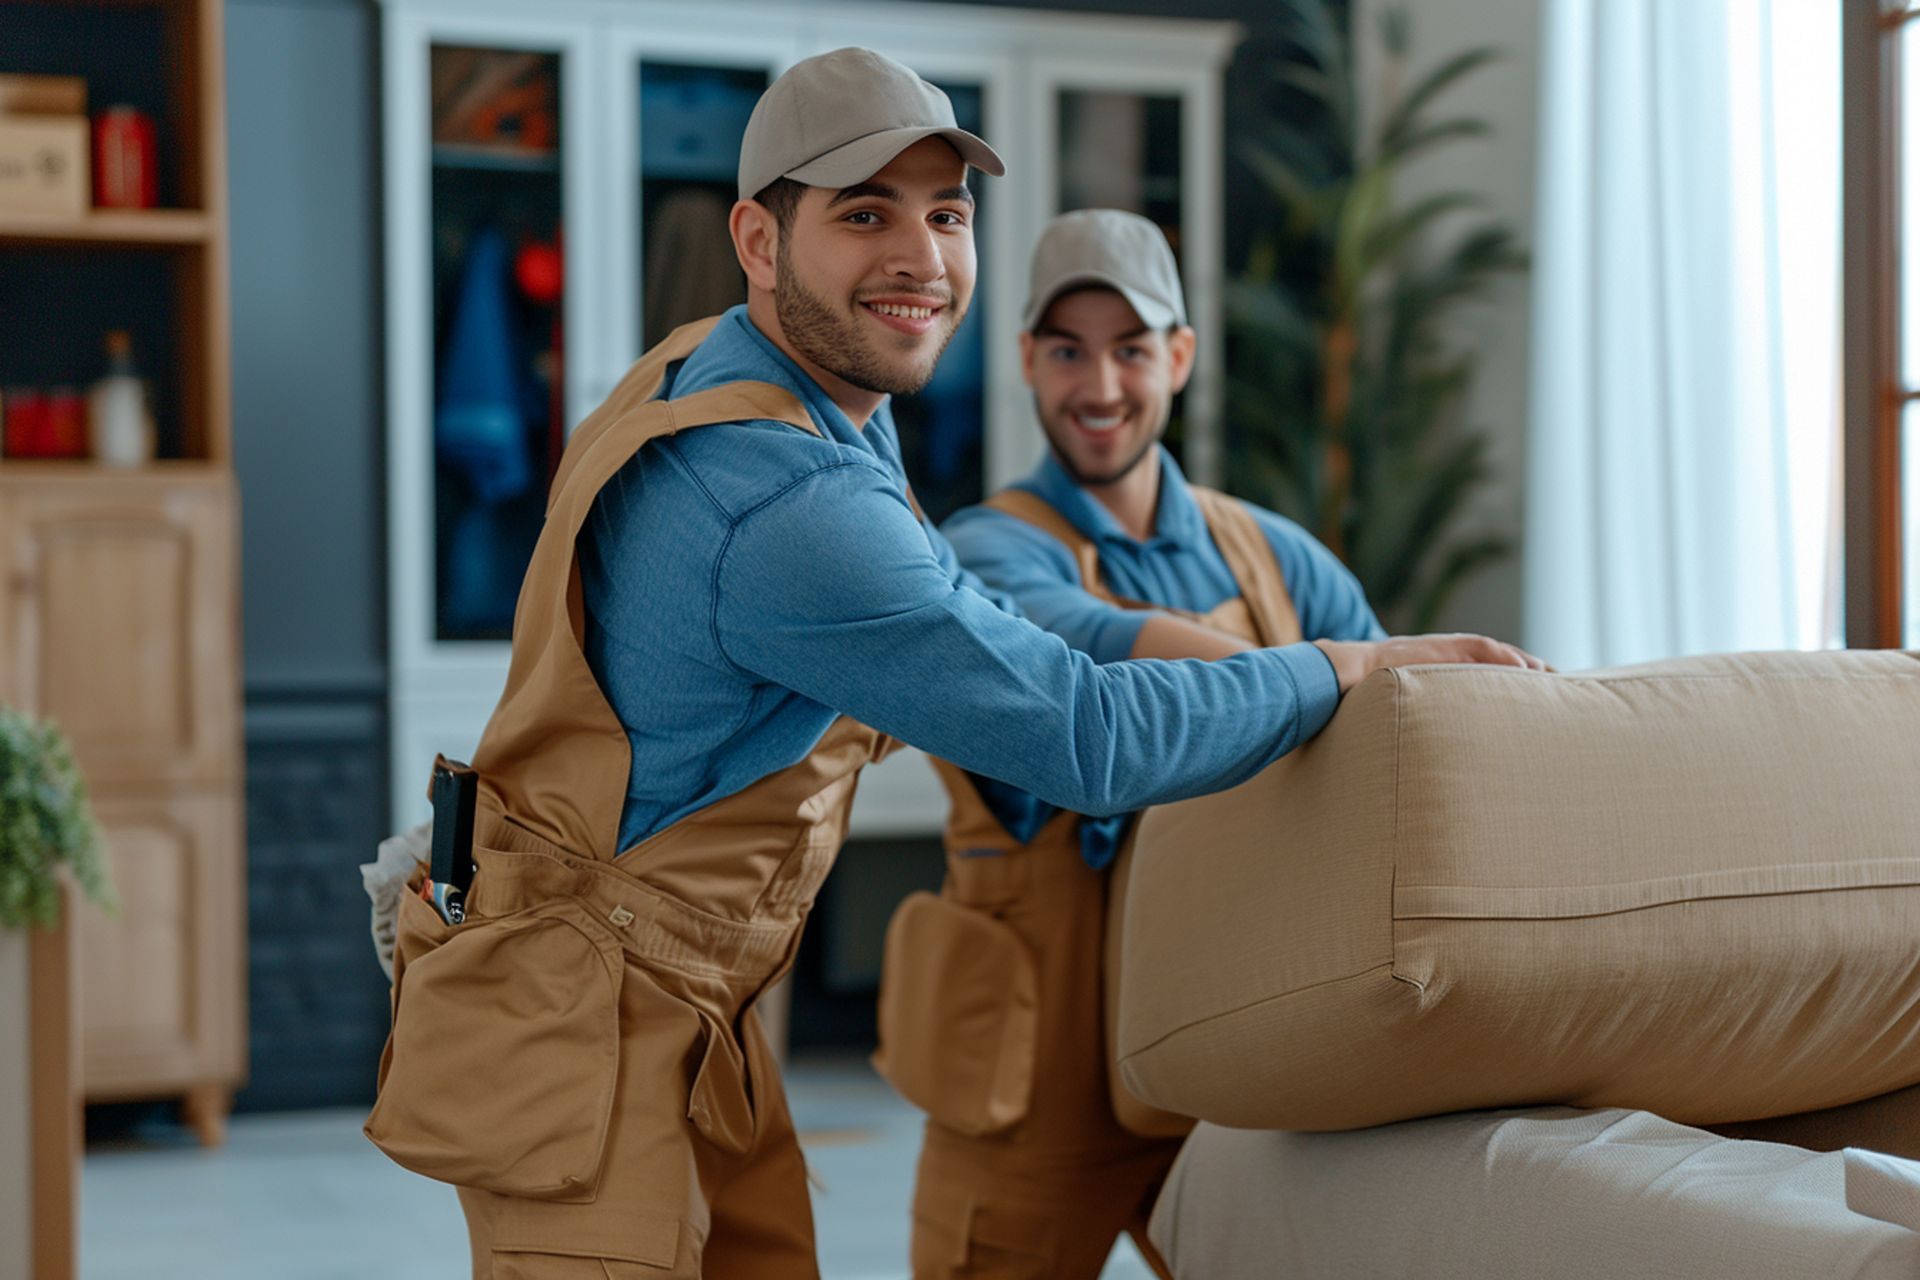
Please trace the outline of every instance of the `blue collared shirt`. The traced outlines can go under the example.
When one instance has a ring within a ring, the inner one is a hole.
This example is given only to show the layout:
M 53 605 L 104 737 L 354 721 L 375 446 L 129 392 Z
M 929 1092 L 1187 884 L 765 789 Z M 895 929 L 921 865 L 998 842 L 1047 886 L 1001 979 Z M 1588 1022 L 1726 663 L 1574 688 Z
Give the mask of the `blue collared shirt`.
M 892 418 L 884 405 L 861 429 L 737 307 L 670 377 L 666 393 L 678 396 L 736 380 L 770 381 L 801 399 L 822 436 L 765 420 L 704 427 L 646 445 L 604 487 L 580 541 L 588 663 L 624 726 L 633 752 L 620 838 L 625 847 L 803 757 L 841 712 L 981 775 L 1002 779 L 1076 813 L 1112 814 L 1237 784 L 1321 729 L 1338 699 L 1331 663 L 1312 647 L 1262 651 L 1215 662 L 1129 662 L 1103 666 L 1026 620 L 960 566 L 945 538 L 912 514 Z
M 1130 600 L 1204 614 L 1241 593 L 1174 458 L 1160 449 L 1161 482 L 1153 535 L 1142 542 L 1129 534 L 1105 507 L 1083 490 L 1049 453 L 1035 471 L 1016 485 L 1043 499 L 1097 547 L 1104 584 L 1110 592 Z M 963 565 L 990 586 L 1011 595 L 1025 615 L 1102 664 L 1126 659 L 1149 612 L 1118 607 L 1085 592 L 1074 555 L 1054 537 L 1015 517 L 982 505 L 955 512 L 942 527 Z M 1377 640 L 1385 635 L 1353 574 L 1297 523 L 1247 503 L 1272 548 L 1306 639 Z M 988 780 L 980 788 L 989 806 L 1017 839 L 1028 841 L 1057 809 L 1036 797 Z M 1081 850 L 1091 864 L 1102 867 L 1112 860 L 1124 823 L 1083 823 Z

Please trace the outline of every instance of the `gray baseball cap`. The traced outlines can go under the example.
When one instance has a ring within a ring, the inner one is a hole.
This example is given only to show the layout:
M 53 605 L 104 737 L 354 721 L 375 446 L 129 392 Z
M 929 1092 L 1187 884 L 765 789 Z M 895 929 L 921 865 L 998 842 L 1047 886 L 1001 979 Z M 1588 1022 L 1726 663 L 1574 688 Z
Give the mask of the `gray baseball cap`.
M 781 176 L 812 186 L 839 189 L 868 180 L 905 149 L 928 136 L 945 138 L 967 163 L 997 177 L 1005 173 L 1004 162 L 982 139 L 958 127 L 948 96 L 901 63 L 866 48 L 848 47 L 806 59 L 789 68 L 762 95 L 752 112 L 743 137 L 738 173 L 739 198 L 749 199 Z
M 1055 298 L 1072 289 L 1094 286 L 1110 288 L 1122 295 L 1146 327 L 1158 330 L 1188 323 L 1178 271 L 1170 245 L 1158 226 L 1140 215 L 1113 209 L 1086 209 L 1060 214 L 1046 225 L 1031 256 L 1029 296 L 1022 322 L 1023 330 L 1032 331 Z

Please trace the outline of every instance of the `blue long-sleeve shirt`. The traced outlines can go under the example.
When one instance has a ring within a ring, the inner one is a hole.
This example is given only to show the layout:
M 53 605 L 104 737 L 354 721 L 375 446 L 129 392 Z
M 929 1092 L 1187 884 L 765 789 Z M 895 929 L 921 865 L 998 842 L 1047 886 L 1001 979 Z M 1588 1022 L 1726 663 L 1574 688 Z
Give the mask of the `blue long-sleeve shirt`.
M 786 387 L 804 403 L 822 437 L 774 421 L 713 425 L 657 441 L 640 450 L 603 489 L 580 542 L 589 665 L 626 729 L 633 753 L 620 839 L 625 847 L 805 756 L 840 712 L 979 774 L 1004 780 L 1077 813 L 1115 813 L 1237 784 L 1321 729 L 1338 699 L 1331 662 L 1311 646 L 1256 652 L 1217 662 L 1131 662 L 1102 666 L 994 600 L 959 564 L 946 540 L 912 513 L 892 420 L 884 406 L 860 429 L 736 307 L 668 380 L 669 396 L 748 378 Z
M 1115 596 L 1202 614 L 1241 594 L 1176 461 L 1162 448 L 1160 490 L 1152 536 L 1138 541 L 1096 500 L 1087 494 L 1049 454 L 1032 474 L 1015 485 L 1043 499 L 1097 546 L 1104 585 Z M 1118 607 L 1085 591 L 1075 557 L 1058 539 L 1015 517 L 983 505 L 957 511 L 941 527 L 963 565 L 988 585 L 1010 595 L 1027 617 L 1103 664 L 1128 656 L 1150 611 Z M 1271 546 L 1306 639 L 1379 640 L 1385 635 L 1353 574 L 1296 522 L 1246 503 Z M 1017 840 L 1030 841 L 1058 808 L 1017 787 L 980 778 L 982 797 Z M 1097 868 L 1108 864 L 1116 852 L 1124 821 L 1082 823 L 1082 855 Z

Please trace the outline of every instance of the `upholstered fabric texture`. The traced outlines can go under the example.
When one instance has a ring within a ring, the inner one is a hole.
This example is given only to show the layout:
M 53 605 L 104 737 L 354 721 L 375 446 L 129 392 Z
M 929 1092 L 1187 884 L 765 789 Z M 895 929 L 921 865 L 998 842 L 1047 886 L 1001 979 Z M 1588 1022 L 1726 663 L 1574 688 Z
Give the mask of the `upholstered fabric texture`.
M 1378 673 L 1353 690 L 1320 737 L 1232 791 L 1150 811 L 1139 825 L 1126 901 L 1116 1048 L 1123 1078 L 1145 1102 L 1238 1128 L 1349 1129 L 1458 1110 L 1548 1103 L 1644 1108 L 1687 1124 L 1748 1120 L 1846 1104 L 1920 1082 L 1920 654 L 1852 652 L 1715 656 L 1564 676 L 1490 667 L 1416 667 Z
M 1920 1273 L 1920 1163 L 1853 1150 L 1820 1154 L 1776 1144 L 1729 1140 L 1633 1111 L 1551 1109 L 1451 1115 L 1350 1133 L 1249 1132 L 1201 1124 L 1187 1143 L 1156 1206 L 1150 1234 L 1179 1280 L 1218 1280 L 1256 1276 L 1445 1280 L 1535 1276 L 1568 1280 L 1673 1277 L 1701 1280 L 1907 1280 Z

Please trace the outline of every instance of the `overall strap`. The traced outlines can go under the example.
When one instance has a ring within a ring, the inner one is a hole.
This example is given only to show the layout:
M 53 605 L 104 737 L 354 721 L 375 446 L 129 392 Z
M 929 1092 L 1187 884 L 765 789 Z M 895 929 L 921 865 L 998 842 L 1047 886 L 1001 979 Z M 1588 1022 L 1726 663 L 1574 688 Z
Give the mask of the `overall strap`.
M 516 607 L 510 667 L 505 688 L 473 759 L 483 802 L 549 842 L 585 857 L 610 860 L 617 855 L 619 821 L 627 790 L 632 755 L 624 727 L 592 675 L 584 654 L 584 605 L 576 541 L 603 485 L 649 441 L 708 424 L 773 419 L 819 435 L 803 404 L 783 388 L 753 381 L 728 384 L 673 400 L 648 400 L 643 392 L 658 390 L 669 364 L 692 350 L 714 323 L 705 321 L 678 329 L 632 368 L 604 405 L 581 426 L 568 446 Z
M 549 508 L 571 479 L 572 473 L 589 446 L 631 410 L 655 399 L 670 367 L 688 357 L 720 322 L 718 316 L 678 326 L 658 345 L 644 353 L 622 377 L 611 394 L 572 432 L 549 492 Z
M 1066 547 L 1079 569 L 1082 589 L 1108 603 L 1130 608 L 1150 608 L 1155 607 L 1121 598 L 1107 588 L 1100 573 L 1098 548 L 1094 542 L 1074 526 L 1047 501 L 1025 489 L 1007 488 L 987 498 L 983 505 L 1020 520 L 1049 535 Z
M 1216 547 L 1220 550 L 1248 608 L 1262 646 L 1273 647 L 1296 643 L 1303 638 L 1298 616 L 1270 541 L 1244 503 L 1228 495 L 1195 484 L 1188 487 L 1200 508 Z

